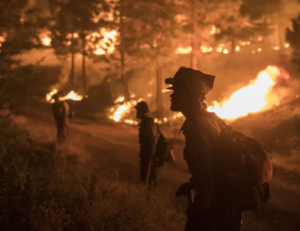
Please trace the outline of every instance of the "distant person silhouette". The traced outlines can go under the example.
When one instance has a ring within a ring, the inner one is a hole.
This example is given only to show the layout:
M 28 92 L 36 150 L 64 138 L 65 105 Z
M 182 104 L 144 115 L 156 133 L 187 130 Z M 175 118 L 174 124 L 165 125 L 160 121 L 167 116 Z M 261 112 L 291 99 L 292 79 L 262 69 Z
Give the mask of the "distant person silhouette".
M 69 107 L 67 103 L 68 102 L 62 101 L 59 98 L 59 94 L 54 94 L 51 98 L 55 101 L 54 102 L 52 105 L 52 109 L 54 118 L 56 123 L 57 129 L 57 142 L 61 144 L 65 142 L 67 140 L 67 136 L 69 123 Z
M 135 107 L 137 111 L 136 118 L 140 119 L 139 130 L 139 137 L 140 151 L 139 155 L 140 159 L 140 176 L 141 180 L 144 184 L 148 184 L 151 188 L 152 187 L 157 185 L 156 173 L 156 169 L 153 165 L 152 160 L 154 153 L 155 146 L 155 142 L 157 135 L 158 131 L 157 126 L 153 119 L 148 115 L 149 111 L 148 104 L 143 101 L 138 103 Z M 147 183 L 147 175 L 149 175 Z

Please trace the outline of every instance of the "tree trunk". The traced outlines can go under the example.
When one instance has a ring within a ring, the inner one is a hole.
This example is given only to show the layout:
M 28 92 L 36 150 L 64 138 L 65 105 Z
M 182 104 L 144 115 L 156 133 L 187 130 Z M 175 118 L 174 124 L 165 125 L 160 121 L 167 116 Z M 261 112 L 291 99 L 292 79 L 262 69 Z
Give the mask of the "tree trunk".
M 82 80 L 83 94 L 85 97 L 86 93 L 86 81 L 87 83 L 86 79 L 85 60 L 86 53 L 85 52 L 85 39 L 83 39 L 82 44 Z
M 196 4 L 197 0 L 191 0 L 191 21 L 192 25 L 191 42 L 191 49 L 192 47 L 191 54 L 191 66 L 193 69 L 197 69 L 197 61 L 198 45 L 196 33 L 197 27 L 197 19 Z
M 280 19 L 278 19 L 277 24 L 278 36 L 279 44 L 280 52 L 281 52 L 284 46 L 283 43 L 282 35 L 281 30 L 281 26 Z M 277 18 L 281 18 L 281 16 L 279 12 L 279 17 Z
M 157 91 L 157 96 L 156 101 L 157 99 L 157 115 L 160 120 L 163 116 L 163 105 L 162 82 L 162 68 L 158 63 L 156 66 L 156 73 Z
M 232 37 L 231 40 L 231 51 L 233 55 L 236 51 L 235 50 L 236 46 L 236 42 L 234 37 Z
M 123 19 L 122 10 L 122 6 L 121 4 L 120 11 L 120 76 L 122 83 L 124 91 L 124 95 L 125 101 L 129 101 L 130 99 L 129 91 L 128 87 L 128 83 L 126 78 L 125 65 L 125 56 L 124 52 L 123 39 L 122 40 L 123 34 Z
M 74 40 L 74 33 L 72 33 L 71 51 L 71 70 L 69 79 L 69 83 L 73 86 L 74 86 L 75 78 L 75 55 Z
M 123 51 L 121 49 L 120 54 L 121 57 L 120 62 L 121 62 L 120 65 L 120 75 L 124 91 L 124 95 L 125 101 L 129 101 L 130 99 L 129 91 L 128 86 L 125 70 L 125 59 L 124 55 L 125 56 Z
M 282 9 L 283 5 L 281 4 L 284 2 L 280 1 L 279 0 L 278 9 L 277 24 L 278 30 L 278 32 L 279 46 L 281 54 L 283 51 L 282 51 L 284 47 L 284 42 L 282 36 L 282 26 L 281 22 L 282 18 Z

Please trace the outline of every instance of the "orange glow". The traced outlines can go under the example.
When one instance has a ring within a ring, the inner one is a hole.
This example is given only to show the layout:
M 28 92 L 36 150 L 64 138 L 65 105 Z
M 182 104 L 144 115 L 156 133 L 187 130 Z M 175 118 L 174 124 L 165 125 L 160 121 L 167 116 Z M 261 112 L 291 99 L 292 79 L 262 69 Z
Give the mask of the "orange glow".
M 176 51 L 176 54 L 186 54 L 191 53 L 192 49 L 192 47 L 188 47 L 184 48 L 183 47 L 179 47 Z
M 51 42 L 51 38 L 47 36 L 45 36 L 42 40 L 42 44 L 45 46 L 50 46 Z

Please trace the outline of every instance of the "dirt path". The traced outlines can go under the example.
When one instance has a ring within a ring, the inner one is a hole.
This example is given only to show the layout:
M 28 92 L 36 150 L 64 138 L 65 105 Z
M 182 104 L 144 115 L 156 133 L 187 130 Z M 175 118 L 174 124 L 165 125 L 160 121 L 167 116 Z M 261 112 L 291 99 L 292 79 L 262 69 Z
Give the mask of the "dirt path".
M 70 136 L 69 145 L 74 152 L 92 168 L 95 168 L 98 173 L 115 177 L 117 174 L 120 180 L 135 184 L 139 184 L 138 165 L 138 151 L 137 128 L 132 126 L 119 124 L 98 124 L 82 119 L 75 118 L 71 123 L 69 132 Z M 254 212 L 245 213 L 243 217 L 244 230 L 251 231 L 300 231 L 300 176 L 292 171 L 285 171 L 284 169 L 277 167 L 274 173 L 274 178 L 271 183 L 272 199 L 258 212 Z M 55 140 L 55 129 L 52 117 L 40 111 L 26 108 L 16 118 L 17 122 L 32 132 L 39 139 Z M 168 165 L 159 170 L 159 185 L 169 191 L 173 195 L 179 184 L 186 182 L 189 178 L 185 163 L 182 157 L 183 143 L 177 143 L 175 147 L 174 153 L 177 160 L 173 165 Z

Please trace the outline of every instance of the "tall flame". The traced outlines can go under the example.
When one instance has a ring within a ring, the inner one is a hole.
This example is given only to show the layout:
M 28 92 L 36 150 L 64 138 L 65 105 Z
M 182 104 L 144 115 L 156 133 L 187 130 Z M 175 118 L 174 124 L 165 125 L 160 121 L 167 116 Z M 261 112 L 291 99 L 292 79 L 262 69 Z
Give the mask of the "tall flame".
M 212 106 L 208 107 L 208 111 L 214 112 L 220 117 L 224 119 L 235 119 L 242 116 L 246 116 L 247 114 L 257 112 L 262 110 L 269 106 L 267 96 L 271 89 L 276 83 L 276 78 L 280 73 L 279 68 L 272 66 L 268 66 L 267 68 L 259 73 L 258 77 L 247 86 L 240 89 L 231 95 L 230 98 L 221 103 L 213 102 Z

